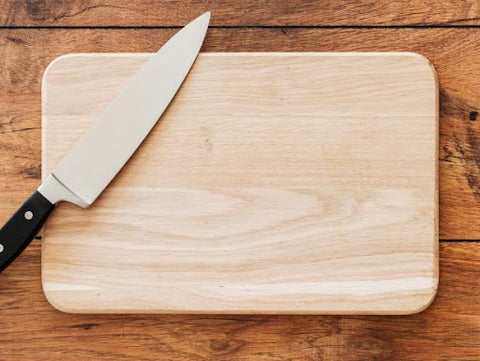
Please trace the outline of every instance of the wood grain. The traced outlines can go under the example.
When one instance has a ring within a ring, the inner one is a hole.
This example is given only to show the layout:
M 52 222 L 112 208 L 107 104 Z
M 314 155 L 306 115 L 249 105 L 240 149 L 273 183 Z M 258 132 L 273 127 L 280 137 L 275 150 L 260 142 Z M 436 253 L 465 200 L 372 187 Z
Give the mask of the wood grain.
M 0 291 L 0 309 L 2 309 L 0 347 L 2 360 L 43 361 L 62 361 L 84 359 L 107 360 L 246 360 L 303 360 L 307 361 L 330 360 L 423 360 L 476 360 L 480 350 L 480 282 L 478 278 L 480 271 L 480 243 L 440 243 L 440 279 L 439 292 L 433 304 L 424 312 L 409 316 L 244 316 L 221 315 L 203 316 L 159 315 L 67 315 L 54 310 L 45 300 L 40 285 L 40 245 L 36 242 L 1 276 L 3 285 Z
M 480 34 L 469 29 L 300 29 L 282 31 L 278 29 L 211 29 L 206 41 L 203 51 L 415 51 L 428 57 L 437 69 L 440 88 L 440 239 L 471 239 L 480 238 L 480 219 L 477 212 L 480 201 L 480 156 L 478 142 L 480 131 L 477 120 L 469 120 L 480 108 L 477 58 L 480 54 Z M 40 80 L 46 65 L 56 57 L 68 52 L 151 52 L 173 34 L 174 30 L 78 30 L 0 30 L 0 59 L 3 70 L 0 74 L 0 143 L 3 161 L 0 165 L 0 193 L 2 200 L 0 207 L 0 219 L 5 220 L 40 182 Z
M 432 302 L 438 281 L 437 236 L 437 171 L 438 93 L 435 73 L 427 59 L 412 53 L 209 53 L 200 55 L 191 72 L 161 120 L 114 181 L 88 211 L 66 204 L 60 205 L 43 232 L 44 245 L 42 274 L 44 290 L 50 302 L 63 311 L 88 313 L 260 313 L 401 314 L 418 312 Z M 151 55 L 125 54 L 72 55 L 57 59 L 46 71 L 42 88 L 43 176 L 47 175 Z
M 26 0 L 3 0 L 0 4 L 0 24 L 4 26 L 162 26 L 182 26 L 205 11 L 212 11 L 213 15 L 211 25 L 216 26 L 342 26 L 437 25 L 467 25 L 480 23 L 480 8 L 475 0 L 424 1 L 420 0 L 394 1 L 386 0 L 377 1 L 373 0 L 321 1 L 300 0 L 280 1 L 273 0 L 221 1 L 209 0 L 205 1 L 191 0 L 184 1 L 162 0 L 141 0 L 137 1 L 123 0 Z
M 134 316 L 66 315 L 54 310 L 44 298 L 40 280 L 40 247 L 37 240 L 15 264 L 0 276 L 0 307 L 2 314 L 0 321 L 0 358 L 43 361 L 90 359 L 103 360 L 250 360 L 255 359 L 278 360 L 476 360 L 480 354 L 479 263 L 480 247 L 477 242 L 440 243 L 440 290 L 432 306 L 420 314 L 394 317 L 280 316 Z M 478 120 L 471 120 L 479 109 L 478 58 L 480 54 L 478 29 L 212 29 L 204 47 L 206 51 L 416 51 L 428 56 L 437 69 L 441 88 L 440 225 L 442 238 L 480 238 L 480 223 L 477 210 L 480 203 L 478 192 L 480 167 L 476 150 L 479 135 Z M 150 52 L 173 34 L 173 30 L 147 29 L 110 29 L 102 30 L 58 29 L 4 30 L 0 31 L 0 156 L 0 222 L 4 221 L 40 182 L 40 79 L 47 64 L 61 54 L 71 52 Z M 362 19 L 366 10 L 355 16 L 338 14 L 341 19 Z M 455 13 L 463 8 L 446 4 L 444 13 Z M 47 18 L 35 20 L 37 25 L 49 24 Z

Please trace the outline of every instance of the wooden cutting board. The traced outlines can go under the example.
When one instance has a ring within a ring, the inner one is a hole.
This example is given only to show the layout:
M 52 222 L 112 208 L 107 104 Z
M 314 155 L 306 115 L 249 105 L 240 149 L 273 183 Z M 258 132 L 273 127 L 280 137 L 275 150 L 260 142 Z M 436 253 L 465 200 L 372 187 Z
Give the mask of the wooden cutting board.
M 422 311 L 434 297 L 438 285 L 437 194 L 438 92 L 434 70 L 426 59 L 413 53 L 203 53 L 165 115 L 122 171 L 92 207 L 86 211 L 66 203 L 58 206 L 43 235 L 42 274 L 44 291 L 51 304 L 65 312 L 108 313 L 246 313 L 405 314 Z M 127 82 L 130 76 L 152 56 L 148 54 L 78 54 L 61 57 L 49 66 L 43 80 L 43 177 L 53 170 L 58 161 Z

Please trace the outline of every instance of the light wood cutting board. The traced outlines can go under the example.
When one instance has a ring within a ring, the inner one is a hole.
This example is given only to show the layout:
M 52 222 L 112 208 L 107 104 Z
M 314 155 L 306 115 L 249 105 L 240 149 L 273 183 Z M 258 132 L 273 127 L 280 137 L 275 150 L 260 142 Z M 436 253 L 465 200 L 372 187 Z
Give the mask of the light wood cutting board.
M 86 211 L 69 204 L 61 204 L 45 229 L 42 254 L 42 277 L 45 294 L 54 307 L 67 312 L 118 313 L 252 313 L 403 314 L 417 312 L 429 305 L 436 292 L 438 280 L 437 201 L 437 86 L 434 71 L 426 59 L 413 53 L 202 53 L 169 109 L 127 165 L 92 207 Z M 52 171 L 58 161 L 127 82 L 130 76 L 152 56 L 148 54 L 77 54 L 59 58 L 47 68 L 43 83 L 43 176 Z

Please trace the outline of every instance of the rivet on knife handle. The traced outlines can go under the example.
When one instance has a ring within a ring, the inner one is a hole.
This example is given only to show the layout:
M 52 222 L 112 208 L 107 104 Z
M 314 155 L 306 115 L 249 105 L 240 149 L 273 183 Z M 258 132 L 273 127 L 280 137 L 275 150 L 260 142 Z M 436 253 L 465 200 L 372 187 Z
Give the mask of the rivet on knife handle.
M 6 268 L 30 243 L 36 234 L 45 222 L 55 205 L 51 203 L 39 192 L 35 191 L 26 201 L 5 224 L 0 230 L 0 272 Z

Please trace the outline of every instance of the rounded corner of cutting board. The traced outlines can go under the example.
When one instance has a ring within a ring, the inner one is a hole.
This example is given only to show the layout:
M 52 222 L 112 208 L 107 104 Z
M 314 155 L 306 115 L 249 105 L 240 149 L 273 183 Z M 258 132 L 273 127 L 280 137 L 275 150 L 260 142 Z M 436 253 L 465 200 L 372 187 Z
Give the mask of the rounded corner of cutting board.
M 397 314 L 404 315 L 411 315 L 423 312 L 424 311 L 430 307 L 434 301 L 437 295 L 438 291 L 438 276 L 436 279 L 436 283 L 435 287 L 433 287 L 430 293 L 418 298 L 418 302 L 416 304 L 410 305 L 407 309 L 403 310 Z
M 71 305 L 62 296 L 62 292 L 66 292 L 65 291 L 60 284 L 56 284 L 55 280 L 55 276 L 51 272 L 53 271 L 47 266 L 50 265 L 49 258 L 51 253 L 47 251 L 48 245 L 48 238 L 44 230 L 43 232 L 43 237 L 41 249 L 41 284 L 43 293 L 46 299 L 51 306 L 57 310 L 64 313 L 82 313 L 82 309 L 77 309 Z M 55 290 L 55 287 L 62 289 L 60 290 Z
M 72 310 L 65 305 L 61 304 L 61 301 L 57 300 L 55 294 L 56 293 L 51 293 L 45 289 L 45 285 L 42 281 L 43 288 L 43 292 L 46 299 L 51 306 L 58 311 L 65 313 L 79 313 L 75 311 L 77 310 Z
M 71 60 L 82 56 L 82 54 L 78 53 L 69 53 L 67 54 L 63 54 L 53 59 L 47 66 L 44 71 L 42 81 L 42 85 L 44 86 L 46 85 L 48 80 L 48 76 L 52 71 L 54 69 L 66 61 L 70 61 Z
M 432 261 L 431 266 L 431 274 L 428 276 L 432 283 L 430 288 L 428 292 L 425 292 L 415 298 L 415 301 L 409 304 L 404 308 L 402 308 L 401 305 L 395 313 L 388 313 L 386 314 L 411 315 L 419 313 L 424 311 L 430 307 L 435 300 L 438 293 L 439 283 L 440 278 L 439 265 L 440 267 L 439 260 L 438 237 L 436 234 L 434 242 L 434 249 Z
M 419 53 L 413 52 L 406 53 L 409 55 L 411 60 L 415 63 L 417 63 L 425 69 L 426 78 L 431 82 L 434 95 L 436 99 L 435 110 L 435 114 L 436 126 L 438 129 L 439 107 L 439 89 L 438 76 L 435 67 L 429 58 Z
M 48 302 L 52 307 L 61 312 L 66 313 L 80 313 L 81 311 L 73 308 L 72 309 L 70 305 L 62 303 L 62 299 L 59 294 L 54 291 L 50 290 L 50 282 L 46 281 L 48 278 L 48 274 L 47 276 L 42 268 L 42 289 L 45 297 Z
M 438 80 L 438 76 L 435 67 L 428 57 L 422 54 L 415 52 L 400 52 L 395 54 L 406 57 L 410 63 L 411 62 L 412 66 L 418 66 L 423 68 L 423 72 L 425 76 L 425 80 L 428 80 L 432 85 L 432 90 L 434 91 L 434 95 L 438 98 L 439 89 Z M 437 98 L 436 111 L 436 115 L 438 118 L 438 100 Z M 419 76 L 421 74 L 419 71 Z
M 425 67 L 425 70 L 428 75 L 429 76 L 435 90 L 435 95 L 438 97 L 439 88 L 438 83 L 438 76 L 435 67 L 428 57 L 425 56 L 419 53 L 414 52 L 410 52 L 411 55 L 415 62 L 419 62 L 421 65 Z M 438 112 L 438 103 L 437 105 L 437 114 Z

